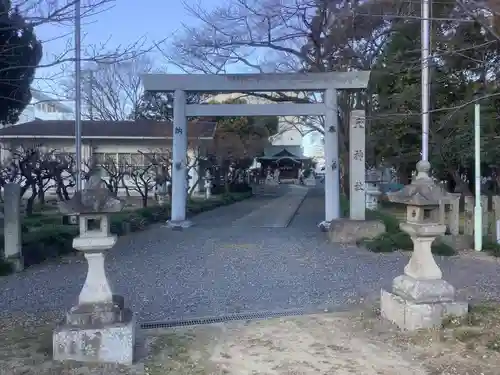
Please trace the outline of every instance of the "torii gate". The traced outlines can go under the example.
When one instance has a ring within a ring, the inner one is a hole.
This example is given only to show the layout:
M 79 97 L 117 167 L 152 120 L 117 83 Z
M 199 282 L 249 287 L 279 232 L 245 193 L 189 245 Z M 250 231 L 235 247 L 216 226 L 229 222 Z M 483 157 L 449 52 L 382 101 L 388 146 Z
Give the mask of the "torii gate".
M 191 74 L 142 74 L 143 88 L 148 92 L 174 92 L 174 100 L 172 180 L 172 201 L 170 227 L 189 227 L 190 223 L 186 218 L 186 207 L 187 199 L 185 185 L 185 180 L 187 157 L 187 117 L 198 116 L 304 116 L 308 115 L 325 116 L 325 222 L 340 218 L 339 181 L 339 173 L 337 90 L 350 89 L 363 89 L 368 86 L 370 71 L 349 72 L 295 73 L 245 74 L 211 75 Z M 324 102 L 311 104 L 284 103 L 262 104 L 186 104 L 186 92 L 210 93 L 233 92 L 279 92 L 282 91 L 324 91 Z M 363 218 L 364 220 L 364 127 L 356 120 L 357 128 L 362 127 L 363 136 L 362 161 L 362 181 L 351 182 L 351 194 L 354 190 L 358 197 L 351 196 L 351 200 L 359 207 L 359 199 L 363 195 L 362 202 Z M 359 161 L 360 155 L 357 147 L 358 153 L 354 159 Z M 351 219 L 354 209 L 351 205 Z M 356 174 L 361 177 L 361 171 Z

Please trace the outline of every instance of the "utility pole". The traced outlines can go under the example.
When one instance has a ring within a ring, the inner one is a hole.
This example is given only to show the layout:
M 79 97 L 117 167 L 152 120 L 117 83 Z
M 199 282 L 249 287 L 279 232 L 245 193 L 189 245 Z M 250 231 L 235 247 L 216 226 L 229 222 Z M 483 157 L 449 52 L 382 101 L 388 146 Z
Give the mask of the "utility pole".
M 90 69 L 88 69 L 88 82 L 87 91 L 88 89 L 87 96 L 87 103 L 89 119 L 91 121 L 93 121 L 93 92 L 94 74 L 94 70 Z
M 74 32 L 75 44 L 75 142 L 76 176 L 76 190 L 79 191 L 82 189 L 82 177 L 81 173 L 82 165 L 82 143 L 81 136 L 82 138 L 81 121 L 81 5 L 80 0 L 76 0 L 75 3 L 75 28 Z
M 423 161 L 428 161 L 428 157 L 429 153 L 428 149 L 429 145 L 430 103 L 430 94 L 429 90 L 430 76 L 429 62 L 430 48 L 430 0 L 422 0 L 421 17 L 421 98 L 422 122 L 422 148 L 421 152 Z

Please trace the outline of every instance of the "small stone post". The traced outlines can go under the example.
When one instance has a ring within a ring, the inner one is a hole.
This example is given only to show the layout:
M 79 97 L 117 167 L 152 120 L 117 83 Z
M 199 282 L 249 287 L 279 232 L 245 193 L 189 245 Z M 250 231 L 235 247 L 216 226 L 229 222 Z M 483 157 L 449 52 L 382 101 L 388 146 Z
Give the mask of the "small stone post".
M 446 229 L 445 225 L 439 224 L 439 203 L 443 196 L 442 190 L 434 184 L 429 176 L 430 164 L 426 161 L 420 161 L 417 165 L 417 175 L 410 184 L 400 191 L 387 194 L 390 201 L 397 203 L 404 203 L 407 207 L 407 215 L 406 222 L 400 224 L 400 228 L 411 236 L 414 245 L 414 249 L 409 262 L 404 269 L 404 274 L 395 278 L 392 285 L 392 291 L 381 290 L 381 315 L 394 323 L 401 329 L 412 330 L 437 327 L 441 326 L 443 318 L 450 315 L 460 317 L 466 315 L 468 311 L 468 303 L 455 301 L 455 290 L 453 286 L 442 278 L 442 273 L 431 252 L 431 246 L 436 237 L 442 236 Z
M 461 194 L 450 193 L 448 194 L 449 198 L 448 204 L 450 205 L 448 220 L 449 229 L 451 235 L 459 235 L 460 231 L 460 200 Z
M 21 226 L 21 188 L 19 184 L 13 183 L 7 183 L 4 187 L 4 257 L 6 261 L 8 261 L 16 272 L 22 271 L 24 267 L 24 263 L 22 253 Z
M 493 240 L 496 241 L 499 237 L 500 233 L 497 233 L 497 224 L 496 224 L 500 219 L 500 196 L 493 196 L 492 199 L 492 206 L 494 214 L 494 218 L 495 222 L 493 224 L 493 229 L 494 236 Z
M 208 200 L 211 198 L 212 179 L 212 177 L 210 172 L 207 168 L 205 175 L 204 187 L 205 191 L 205 199 Z
M 167 204 L 169 200 L 168 193 L 168 189 L 167 170 L 166 166 L 162 165 L 157 167 L 157 194 L 158 204 L 162 206 L 166 205 Z
M 132 364 L 135 341 L 135 332 L 136 324 L 134 315 L 130 309 L 124 307 L 123 297 L 113 295 L 111 287 L 106 274 L 104 262 L 105 252 L 114 246 L 118 236 L 110 234 L 109 213 L 121 211 L 124 206 L 124 202 L 111 196 L 100 178 L 92 175 L 83 190 L 76 193 L 70 201 L 60 203 L 60 210 L 64 213 L 79 214 L 80 233 L 73 241 L 73 248 L 83 252 L 88 264 L 87 276 L 78 299 L 78 304 L 70 309 L 64 322 L 56 328 L 53 334 L 53 358 L 60 361 L 69 360 L 88 362 L 115 363 L 128 365 Z
M 484 236 L 489 234 L 489 207 L 488 202 L 489 204 L 488 196 L 481 196 L 482 219 L 482 223 L 483 235 Z
M 460 215 L 459 208 L 460 198 L 460 194 L 450 193 L 445 193 L 445 196 L 441 200 L 439 206 L 439 223 L 448 227 L 450 234 L 455 236 L 459 235 L 459 219 Z M 448 215 L 446 213 L 446 206 L 449 206 L 449 210 Z
M 465 196 L 464 199 L 464 234 L 466 235 L 473 236 L 474 234 L 474 197 L 470 196 Z

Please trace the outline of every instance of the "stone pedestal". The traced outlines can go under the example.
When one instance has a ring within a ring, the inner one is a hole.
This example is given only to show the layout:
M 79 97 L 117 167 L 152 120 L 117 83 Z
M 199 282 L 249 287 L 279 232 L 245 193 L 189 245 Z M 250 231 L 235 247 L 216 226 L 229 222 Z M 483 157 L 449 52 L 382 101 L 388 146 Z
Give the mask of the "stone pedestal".
M 133 362 L 134 355 L 136 324 L 133 312 L 124 306 L 124 297 L 113 295 L 112 290 L 105 271 L 105 252 L 113 247 L 117 240 L 117 236 L 111 234 L 109 222 L 108 212 L 117 212 L 123 209 L 123 201 L 110 196 L 108 190 L 103 187 L 92 177 L 89 181 L 89 187 L 80 192 L 76 193 L 72 200 L 60 203 L 63 213 L 78 213 L 80 234 L 73 241 L 73 248 L 83 252 L 88 264 L 87 276 L 79 296 L 77 305 L 71 308 L 63 322 L 57 326 L 53 334 L 53 359 L 58 361 L 73 360 L 87 362 L 113 363 L 129 365 Z
M 400 329 L 411 330 L 439 327 L 446 316 L 464 316 L 468 311 L 468 303 L 455 301 L 455 291 L 452 285 L 442 279 L 442 273 L 431 252 L 431 245 L 434 240 L 445 233 L 446 226 L 439 223 L 439 203 L 442 197 L 442 191 L 433 182 L 428 174 L 430 167 L 429 163 L 425 161 L 420 161 L 417 166 L 418 173 L 411 183 L 402 190 L 388 195 L 389 201 L 407 204 L 407 221 L 400 225 L 401 229 L 410 235 L 414 244 L 414 250 L 409 262 L 404 269 L 404 274 L 394 278 L 391 291 L 381 290 L 381 316 L 395 323 Z
M 71 309 L 63 323 L 56 327 L 53 334 L 53 359 L 58 361 L 71 360 L 86 362 L 98 362 L 115 363 L 129 365 L 133 364 L 136 335 L 136 321 L 132 311 L 124 307 L 122 298 L 114 296 L 112 303 L 92 304 L 80 304 Z

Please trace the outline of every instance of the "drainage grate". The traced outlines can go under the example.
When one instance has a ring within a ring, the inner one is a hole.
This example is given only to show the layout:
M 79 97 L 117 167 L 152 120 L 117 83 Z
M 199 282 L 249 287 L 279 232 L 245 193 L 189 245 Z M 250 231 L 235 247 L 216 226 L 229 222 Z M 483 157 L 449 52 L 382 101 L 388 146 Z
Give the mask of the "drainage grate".
M 162 321 L 154 322 L 148 322 L 140 323 L 140 329 L 150 329 L 169 328 L 183 326 L 199 325 L 221 323 L 232 321 L 254 320 L 258 320 L 281 317 L 305 315 L 306 311 L 303 309 L 297 309 L 295 310 L 291 310 L 263 312 L 244 313 L 240 313 L 221 316 L 188 319 L 182 320 L 175 320 L 160 322 Z

